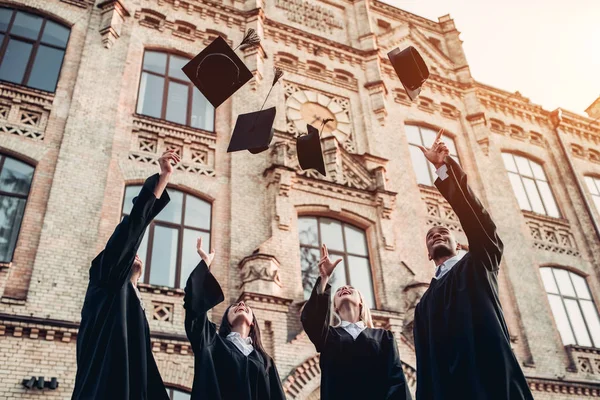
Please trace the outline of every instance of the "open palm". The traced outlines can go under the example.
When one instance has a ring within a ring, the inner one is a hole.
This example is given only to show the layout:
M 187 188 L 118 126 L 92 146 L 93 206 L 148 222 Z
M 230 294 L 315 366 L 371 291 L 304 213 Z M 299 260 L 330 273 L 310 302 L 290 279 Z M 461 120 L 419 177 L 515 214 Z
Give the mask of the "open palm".
M 324 243 L 321 248 L 321 258 L 318 265 L 319 269 L 319 273 L 322 278 L 328 279 L 332 274 L 335 268 L 342 260 L 341 258 L 332 263 L 331 259 L 329 257 L 328 249 Z
M 201 258 L 203 259 L 209 268 L 215 256 L 215 250 L 213 249 L 208 255 L 202 248 L 202 239 L 200 236 L 197 240 L 197 251 Z

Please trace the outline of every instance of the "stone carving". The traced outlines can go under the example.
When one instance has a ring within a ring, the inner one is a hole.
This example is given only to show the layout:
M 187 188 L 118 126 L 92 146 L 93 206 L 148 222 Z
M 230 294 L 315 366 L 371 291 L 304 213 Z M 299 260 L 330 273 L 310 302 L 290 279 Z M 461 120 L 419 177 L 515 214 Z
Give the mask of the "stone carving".
M 457 216 L 443 196 L 434 188 L 428 188 L 421 186 L 421 196 L 426 205 L 427 211 L 427 226 L 443 226 L 447 228 L 451 231 L 459 232 L 463 232 L 463 231 Z
M 586 347 L 582 347 L 575 345 L 567 345 L 566 349 L 568 353 L 570 361 L 569 367 L 567 369 L 571 372 L 576 372 L 582 374 L 583 376 L 588 375 L 600 375 L 600 350 L 598 349 Z
M 279 274 L 280 265 L 278 261 L 274 256 L 266 254 L 256 253 L 243 259 L 239 265 L 242 284 L 240 285 L 240 289 L 246 292 L 259 293 L 269 295 L 279 295 L 283 286 Z
M 48 120 L 52 102 L 52 97 L 39 94 L 34 89 L 22 88 L 13 88 L 6 84 L 0 84 L 0 120 L 2 123 L 0 126 L 0 132 L 8 133 L 35 140 L 43 140 L 45 136 L 44 133 Z
M 110 48 L 119 37 L 120 37 L 122 28 L 126 17 L 131 15 L 120 0 L 108 0 L 97 4 L 101 11 L 101 16 L 100 33 L 102 37 L 102 41 L 105 48 Z
M 556 253 L 577 256 L 580 254 L 577 248 L 575 240 L 569 226 L 568 222 L 542 216 L 535 215 L 531 213 L 525 213 L 526 222 L 530 229 L 531 235 L 533 239 L 535 248 Z
M 328 33 L 332 33 L 337 29 L 344 29 L 340 18 L 333 11 L 318 4 L 304 0 L 275 0 L 275 6 L 286 11 L 286 17 L 291 21 L 302 25 L 306 27 Z
M 308 77 L 312 79 L 329 83 L 353 91 L 358 91 L 358 81 L 352 73 L 341 69 L 327 69 L 326 67 L 317 72 L 311 66 L 308 62 L 301 61 L 295 56 L 289 53 L 279 52 L 275 55 L 275 65 L 285 71 L 296 74 Z
M 165 303 L 154 301 L 152 301 L 152 319 L 165 322 L 173 322 L 173 316 L 174 304 L 170 303 Z

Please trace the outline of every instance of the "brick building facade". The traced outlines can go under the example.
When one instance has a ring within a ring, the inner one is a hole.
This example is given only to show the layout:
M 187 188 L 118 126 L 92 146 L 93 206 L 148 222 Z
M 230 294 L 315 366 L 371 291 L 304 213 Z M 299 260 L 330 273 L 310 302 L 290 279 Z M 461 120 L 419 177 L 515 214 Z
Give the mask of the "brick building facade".
M 319 399 L 318 355 L 302 330 L 298 314 L 314 275 L 311 258 L 322 239 L 344 259 L 344 279 L 360 287 L 372 303 L 376 324 L 395 332 L 409 383 L 415 388 L 415 358 L 411 332 L 414 307 L 434 274 L 427 257 L 423 235 L 431 225 L 444 224 L 465 240 L 457 218 L 431 183 L 432 177 L 413 146 L 427 141 L 437 129 L 444 128 L 454 154 L 469 175 L 472 186 L 494 218 L 506 248 L 499 279 L 502 299 L 514 349 L 537 400 L 600 397 L 599 253 L 600 159 L 599 107 L 589 106 L 589 118 L 563 110 L 547 111 L 522 96 L 479 83 L 472 78 L 457 30 L 449 15 L 434 22 L 374 0 L 1 0 L 0 97 L 0 245 L 3 252 L 0 268 L 0 398 L 70 398 L 75 378 L 75 344 L 89 265 L 127 209 L 130 191 L 158 170 L 156 159 L 168 147 L 183 155 L 169 188 L 175 201 L 170 214 L 152 226 L 142 250 L 147 270 L 141 290 L 151 328 L 154 352 L 164 380 L 179 399 L 192 388 L 193 356 L 183 328 L 182 285 L 194 264 L 194 240 L 199 234 L 207 238 L 217 253 L 213 269 L 226 294 L 226 303 L 246 299 L 259 316 L 266 348 L 275 359 L 289 399 Z M 180 77 L 177 66 L 195 55 L 219 34 L 235 46 L 250 27 L 262 37 L 261 47 L 237 51 L 256 77 L 214 112 Z M 266 104 L 277 107 L 273 145 L 264 154 L 225 153 L 237 114 L 259 109 L 270 86 L 274 65 L 286 71 Z M 391 48 L 413 45 L 422 53 L 432 73 L 418 101 L 409 102 L 386 56 Z M 298 169 L 294 143 L 307 124 L 331 116 L 334 121 L 321 137 L 328 177 Z M 25 389 L 20 382 L 32 376 L 59 379 L 57 390 Z M 225 303 L 212 312 L 217 322 L 225 308 Z M 10 75 L 22 64 L 24 76 Z

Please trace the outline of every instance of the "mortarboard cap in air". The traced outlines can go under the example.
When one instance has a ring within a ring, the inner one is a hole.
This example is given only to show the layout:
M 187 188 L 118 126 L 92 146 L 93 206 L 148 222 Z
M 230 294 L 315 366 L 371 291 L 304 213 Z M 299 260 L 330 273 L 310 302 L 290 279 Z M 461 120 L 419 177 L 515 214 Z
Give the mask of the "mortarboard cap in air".
M 297 137 L 296 142 L 297 155 L 300 166 L 303 170 L 310 169 L 315 169 L 324 176 L 326 176 L 326 172 L 324 163 L 324 159 L 321 146 L 320 133 L 316 128 L 309 124 L 307 126 L 308 133 L 309 134 Z M 323 123 L 323 127 L 331 120 L 327 119 Z
M 214 40 L 201 52 L 186 64 L 182 69 L 191 81 L 215 108 L 219 106 L 252 78 L 253 74 L 236 54 L 223 38 L 219 36 Z M 258 44 L 260 39 L 253 29 L 250 29 L 240 45 L 251 46 Z
M 274 86 L 284 73 L 279 68 L 274 68 L 274 78 L 270 89 L 259 111 L 238 115 L 234 129 L 230 141 L 227 152 L 233 152 L 243 150 L 248 150 L 253 154 L 257 154 L 267 150 L 273 138 L 274 134 L 273 126 L 276 113 L 276 106 L 263 110 L 263 108 Z
M 407 94 L 411 100 L 415 100 L 420 93 L 422 86 L 429 76 L 429 71 L 422 57 L 414 47 L 411 46 L 401 51 L 397 48 L 389 52 L 388 56 L 394 69 L 402 84 Z

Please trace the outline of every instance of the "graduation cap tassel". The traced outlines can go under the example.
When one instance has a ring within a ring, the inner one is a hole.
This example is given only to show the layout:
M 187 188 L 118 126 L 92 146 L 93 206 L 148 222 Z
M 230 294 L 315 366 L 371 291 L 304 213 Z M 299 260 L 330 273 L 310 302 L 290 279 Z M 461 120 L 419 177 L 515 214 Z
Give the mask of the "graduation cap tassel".
M 245 36 L 242 41 L 234 50 L 235 50 L 241 46 L 252 47 L 258 45 L 260 42 L 260 38 L 254 29 L 250 28 L 249 28 Z
M 274 69 L 274 77 L 272 85 L 260 109 L 261 111 L 266 103 L 266 102 L 269 97 L 272 90 L 274 86 L 283 75 L 283 71 L 280 69 L 276 67 Z

